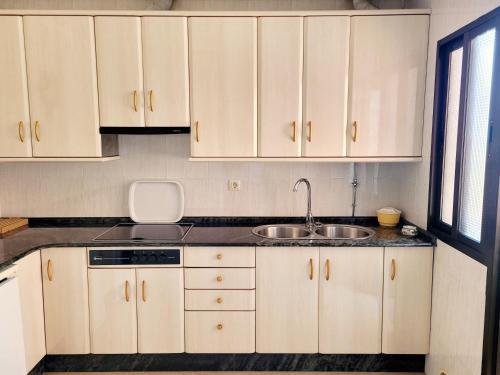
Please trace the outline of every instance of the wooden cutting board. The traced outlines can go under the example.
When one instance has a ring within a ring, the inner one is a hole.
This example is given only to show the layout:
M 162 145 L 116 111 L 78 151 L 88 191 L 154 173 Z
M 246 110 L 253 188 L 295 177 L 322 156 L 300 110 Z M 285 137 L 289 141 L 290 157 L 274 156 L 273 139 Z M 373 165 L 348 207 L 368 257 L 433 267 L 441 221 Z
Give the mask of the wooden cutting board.
M 16 232 L 28 226 L 28 219 L 22 218 L 0 218 L 0 238 L 4 238 L 7 234 L 11 233 Z

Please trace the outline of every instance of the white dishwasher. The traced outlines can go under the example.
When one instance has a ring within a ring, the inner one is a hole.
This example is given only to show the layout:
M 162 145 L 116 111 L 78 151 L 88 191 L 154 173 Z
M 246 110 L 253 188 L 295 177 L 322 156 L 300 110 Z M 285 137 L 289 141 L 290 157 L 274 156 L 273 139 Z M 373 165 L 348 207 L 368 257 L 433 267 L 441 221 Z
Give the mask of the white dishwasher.
M 18 281 L 16 277 L 17 266 L 13 266 L 0 272 L 0 299 L 1 303 L 0 312 L 0 373 L 12 375 L 26 375 L 25 349 L 24 343 L 20 301 Z

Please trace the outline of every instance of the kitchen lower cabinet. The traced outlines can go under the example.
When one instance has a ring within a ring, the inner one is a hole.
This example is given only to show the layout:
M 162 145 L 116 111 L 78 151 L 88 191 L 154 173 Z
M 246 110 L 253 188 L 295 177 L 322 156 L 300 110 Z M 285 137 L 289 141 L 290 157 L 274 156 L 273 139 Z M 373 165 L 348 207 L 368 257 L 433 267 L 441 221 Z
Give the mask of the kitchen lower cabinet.
M 0 80 L 2 84 L 0 88 L 0 157 L 28 157 L 32 156 L 28 94 L 24 40 L 22 17 L 16 16 L 0 16 L 0 23 L 0 63 Z
M 384 273 L 383 320 L 382 343 L 382 352 L 389 354 L 427 354 L 429 350 L 432 281 L 433 247 L 385 247 Z
M 47 354 L 86 354 L 90 352 L 88 295 L 87 260 L 86 248 L 49 248 L 41 250 L 42 264 L 42 274 L 44 305 L 46 343 Z
M 319 352 L 325 354 L 374 354 L 381 353 L 383 271 L 384 249 L 369 247 L 321 247 L 320 252 L 319 311 Z
M 41 270 L 41 255 L 39 250 L 22 258 L 16 262 L 18 268 L 17 273 L 19 288 L 25 351 L 26 363 L 26 374 L 46 355 L 44 311 L 43 292 Z
M 412 157 L 421 156 L 428 39 L 429 15 L 385 15 L 383 16 L 351 16 L 350 61 L 350 109 L 348 119 L 348 157 Z
M 184 303 L 183 270 L 179 268 L 163 269 L 159 268 L 151 269 L 136 269 L 137 289 L 138 347 L 138 353 L 179 353 L 184 352 Z
M 103 150 L 106 145 L 99 133 L 99 118 L 94 29 L 94 17 L 82 16 L 23 16 L 31 121 L 33 157 L 96 157 L 107 156 Z
M 255 352 L 255 311 L 186 311 L 186 353 L 251 353 Z
M 319 294 L 318 281 L 319 247 L 259 247 L 256 251 L 256 350 L 260 353 L 318 353 L 318 302 Z
M 137 320 L 135 269 L 88 269 L 89 278 L 91 353 L 97 354 L 137 353 Z
M 257 157 L 257 19 L 253 17 L 192 17 L 188 19 L 189 37 L 190 92 L 191 104 L 191 157 Z

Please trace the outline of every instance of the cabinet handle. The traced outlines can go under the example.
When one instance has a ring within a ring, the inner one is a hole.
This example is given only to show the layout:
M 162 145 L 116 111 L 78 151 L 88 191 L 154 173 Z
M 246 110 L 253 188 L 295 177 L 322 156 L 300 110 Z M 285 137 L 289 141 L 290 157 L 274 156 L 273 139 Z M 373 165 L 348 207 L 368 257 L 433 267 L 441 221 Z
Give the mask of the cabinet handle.
M 357 140 L 357 132 L 358 128 L 357 125 L 357 121 L 354 121 L 352 127 L 354 131 L 353 135 L 352 133 L 352 138 L 353 142 L 356 142 Z
M 25 137 L 24 125 L 23 121 L 20 121 L 18 124 L 18 132 L 19 140 L 22 142 L 20 143 L 24 143 L 24 135 Z
M 293 142 L 296 142 L 296 121 L 293 121 L 292 124 L 292 137 L 291 137 Z
M 216 281 L 218 282 L 222 282 L 223 281 L 223 277 L 219 275 L 219 276 L 216 277 Z
M 197 120 L 195 123 L 195 138 L 196 142 L 200 143 L 199 142 L 199 123 Z
M 314 274 L 313 260 L 314 259 L 310 258 L 309 263 L 309 279 L 312 280 L 313 280 Z
M 223 302 L 223 298 L 222 297 L 218 297 L 216 300 L 216 301 L 218 304 L 222 304 Z
M 134 90 L 133 95 L 133 108 L 135 112 L 138 112 L 137 100 L 138 94 L 137 90 Z
M 326 281 L 329 281 L 330 277 L 330 261 L 328 258 L 326 261 Z
M 223 328 L 223 324 L 220 323 L 216 326 L 217 330 L 222 330 Z
M 308 142 L 311 142 L 312 140 L 312 121 L 309 121 L 308 124 L 308 133 L 307 138 Z
M 222 260 L 223 256 L 223 255 L 219 253 L 219 254 L 216 255 L 216 259 L 218 260 Z
M 391 280 L 394 280 L 396 276 L 396 263 L 395 259 L 392 259 L 391 262 Z
M 53 276 L 52 263 L 50 259 L 49 259 L 47 263 L 47 276 L 49 281 L 53 281 Z
M 145 302 L 146 302 L 146 282 L 144 279 L 142 282 L 142 301 Z
M 129 302 L 130 298 L 130 286 L 128 281 L 129 280 L 125 281 L 125 296 L 126 302 Z
M 150 110 L 152 112 L 154 112 L 153 97 L 153 90 L 150 90 L 149 93 Z
M 35 137 L 37 142 L 40 142 L 40 125 L 39 121 L 35 121 Z

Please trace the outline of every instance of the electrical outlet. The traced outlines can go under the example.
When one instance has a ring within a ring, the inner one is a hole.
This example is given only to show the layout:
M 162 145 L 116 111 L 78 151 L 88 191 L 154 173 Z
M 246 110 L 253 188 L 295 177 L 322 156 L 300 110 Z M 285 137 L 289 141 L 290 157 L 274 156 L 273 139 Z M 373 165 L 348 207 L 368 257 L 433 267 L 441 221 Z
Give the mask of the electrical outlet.
M 241 181 L 239 180 L 229 180 L 228 187 L 229 187 L 229 191 L 240 191 L 241 189 Z

